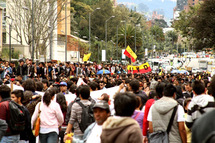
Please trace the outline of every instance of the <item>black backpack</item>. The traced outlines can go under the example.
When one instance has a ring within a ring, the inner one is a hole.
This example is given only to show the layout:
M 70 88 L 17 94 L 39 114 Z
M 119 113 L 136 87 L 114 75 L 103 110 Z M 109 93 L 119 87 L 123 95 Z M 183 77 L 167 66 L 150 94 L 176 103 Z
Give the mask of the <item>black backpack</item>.
M 10 117 L 9 123 L 8 123 L 11 130 L 14 131 L 19 132 L 24 131 L 25 127 L 25 121 L 26 117 L 25 114 L 24 107 L 23 107 L 15 102 L 14 101 L 10 101 L 9 103 Z
M 84 132 L 88 126 L 94 122 L 95 121 L 94 118 L 93 113 L 93 109 L 94 103 L 89 104 L 91 105 L 86 106 L 82 103 L 80 101 L 76 102 L 82 107 L 81 122 L 80 123 L 78 122 L 80 130 L 84 133 Z

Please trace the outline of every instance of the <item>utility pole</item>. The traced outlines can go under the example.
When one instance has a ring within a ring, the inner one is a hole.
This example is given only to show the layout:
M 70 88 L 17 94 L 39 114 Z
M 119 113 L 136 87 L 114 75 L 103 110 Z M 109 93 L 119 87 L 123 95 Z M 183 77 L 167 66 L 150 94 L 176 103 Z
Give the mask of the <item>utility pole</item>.
M 34 53 L 35 49 L 34 44 L 34 0 L 32 0 L 32 61 L 34 61 Z

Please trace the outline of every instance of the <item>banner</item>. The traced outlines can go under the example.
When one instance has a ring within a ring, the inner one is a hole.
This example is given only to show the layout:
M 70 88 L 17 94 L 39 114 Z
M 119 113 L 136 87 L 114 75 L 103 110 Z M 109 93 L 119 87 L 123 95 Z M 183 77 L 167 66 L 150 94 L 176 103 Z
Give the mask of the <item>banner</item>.
M 102 50 L 102 60 L 103 62 L 106 61 L 106 50 Z
M 89 59 L 91 55 L 91 53 L 87 54 L 84 54 L 83 60 L 84 62 L 89 60 Z
M 129 65 L 127 67 L 128 73 L 134 73 L 132 74 L 137 73 L 144 73 L 151 72 L 152 71 L 150 66 L 149 66 L 148 62 L 146 63 L 145 63 L 139 66 L 135 66 Z
M 137 57 L 137 56 L 132 50 L 129 45 L 128 47 L 127 45 L 127 47 L 124 53 L 128 58 L 131 58 L 132 62 L 135 62 Z
M 137 73 L 138 73 L 139 67 L 140 66 L 135 66 L 129 65 L 127 66 L 128 72 L 129 73 L 134 73 L 132 74 Z
M 141 73 L 145 73 L 153 71 L 152 70 L 149 64 L 147 63 L 149 62 L 145 63 L 139 66 L 139 72 Z

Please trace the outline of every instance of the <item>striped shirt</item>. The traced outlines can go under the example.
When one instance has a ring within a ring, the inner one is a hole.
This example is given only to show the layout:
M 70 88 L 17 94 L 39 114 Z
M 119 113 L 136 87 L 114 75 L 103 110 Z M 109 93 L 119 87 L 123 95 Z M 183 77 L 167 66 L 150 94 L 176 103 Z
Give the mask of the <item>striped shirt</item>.
M 191 128 L 196 119 L 197 119 L 203 115 L 201 114 L 203 114 L 207 112 L 211 111 L 215 109 L 214 107 L 215 107 L 214 97 L 209 95 L 203 94 L 195 96 L 194 96 L 191 101 L 188 107 L 187 117 L 186 122 L 187 127 L 190 128 Z
M 82 108 L 78 103 L 74 103 L 72 106 L 72 109 L 69 123 L 73 125 L 74 129 L 74 134 L 77 135 L 83 135 L 82 131 L 80 130 L 78 122 L 80 123 L 81 121 Z M 79 101 L 81 102 L 86 106 L 91 104 L 92 103 L 88 100 L 83 100 Z

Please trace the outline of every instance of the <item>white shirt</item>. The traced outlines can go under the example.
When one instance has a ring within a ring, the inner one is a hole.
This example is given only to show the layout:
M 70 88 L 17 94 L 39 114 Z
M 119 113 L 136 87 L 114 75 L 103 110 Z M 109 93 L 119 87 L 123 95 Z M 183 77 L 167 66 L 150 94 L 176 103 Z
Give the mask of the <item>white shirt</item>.
M 178 119 L 177 117 L 177 122 L 184 122 L 185 121 L 184 114 L 184 110 L 182 106 L 180 105 L 179 104 L 177 111 L 177 115 Z M 152 105 L 149 111 L 149 113 L 147 119 L 147 120 L 152 122 L 152 107 L 155 105 Z
M 69 105 L 73 100 L 74 102 L 74 100 L 77 96 L 76 95 L 71 93 L 70 91 L 69 94 L 66 94 L 64 95 L 66 99 L 67 105 Z
M 98 125 L 96 122 L 96 124 L 93 128 L 86 142 L 87 143 L 101 143 L 101 139 L 100 138 L 102 131 L 102 125 Z

